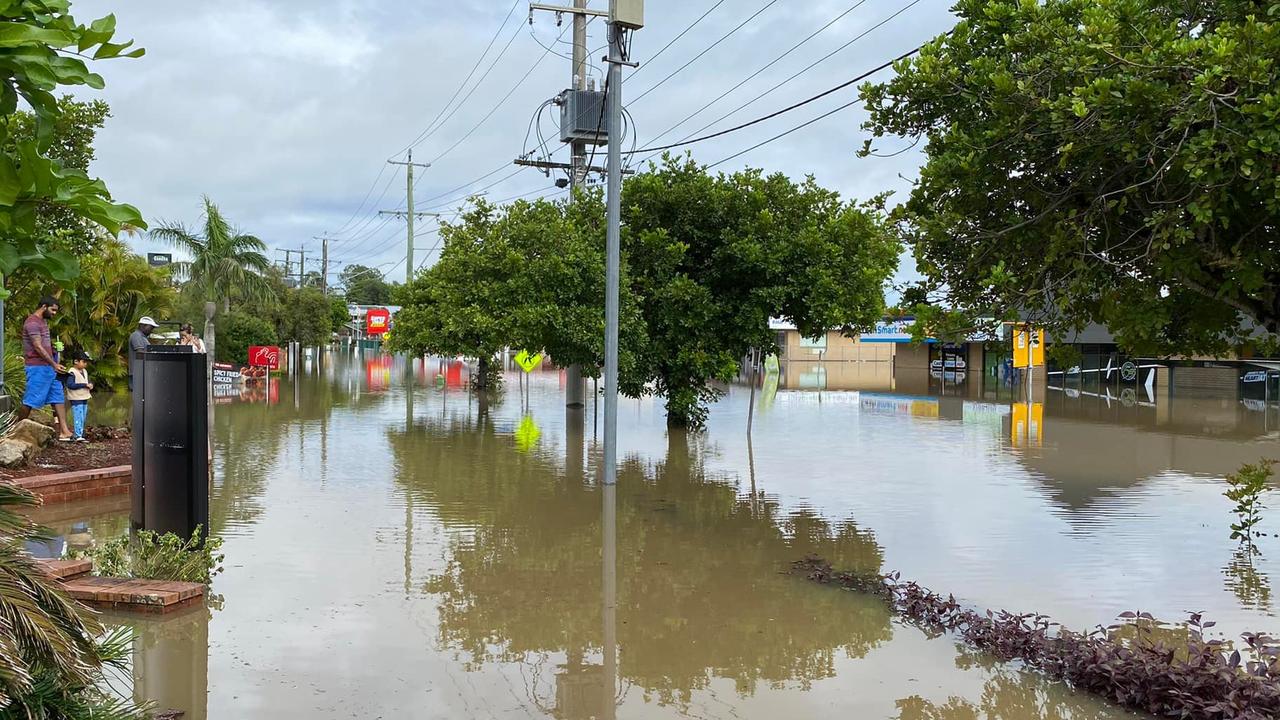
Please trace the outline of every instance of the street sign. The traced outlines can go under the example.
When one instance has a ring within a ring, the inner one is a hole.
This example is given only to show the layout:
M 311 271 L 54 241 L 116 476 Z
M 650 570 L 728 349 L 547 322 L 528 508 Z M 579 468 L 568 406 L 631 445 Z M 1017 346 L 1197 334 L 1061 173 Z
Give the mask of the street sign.
M 531 354 L 527 351 L 522 350 L 515 358 L 515 362 L 527 373 L 531 373 L 542 364 L 543 358 L 541 354 Z
M 1039 367 L 1045 364 L 1044 354 L 1045 338 L 1045 331 L 1041 329 L 1037 330 L 1024 327 L 1014 328 L 1013 335 L 1013 363 L 1015 368 L 1022 368 Z
M 390 322 L 391 318 L 390 311 L 384 308 L 372 308 L 366 312 L 366 332 L 370 335 L 382 335 L 386 333 L 390 330 Z
M 172 254 L 168 253 L 148 253 L 147 258 L 148 264 L 152 267 L 161 267 L 169 265 L 172 263 Z
M 280 350 L 279 346 L 250 346 L 248 353 L 248 365 L 255 367 L 264 367 L 270 370 L 279 370 Z

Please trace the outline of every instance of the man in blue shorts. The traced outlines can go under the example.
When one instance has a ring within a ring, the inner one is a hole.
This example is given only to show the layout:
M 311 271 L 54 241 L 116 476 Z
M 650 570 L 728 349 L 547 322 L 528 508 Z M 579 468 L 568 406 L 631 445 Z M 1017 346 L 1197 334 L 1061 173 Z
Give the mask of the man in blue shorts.
M 35 312 L 26 318 L 23 325 L 22 341 L 26 375 L 26 389 L 18 415 L 20 419 L 26 419 L 35 408 L 51 405 L 58 420 L 61 442 L 71 442 L 75 439 L 66 419 L 64 389 L 58 375 L 68 372 L 54 357 L 48 321 L 58 313 L 61 307 L 55 298 L 47 296 L 41 300 Z

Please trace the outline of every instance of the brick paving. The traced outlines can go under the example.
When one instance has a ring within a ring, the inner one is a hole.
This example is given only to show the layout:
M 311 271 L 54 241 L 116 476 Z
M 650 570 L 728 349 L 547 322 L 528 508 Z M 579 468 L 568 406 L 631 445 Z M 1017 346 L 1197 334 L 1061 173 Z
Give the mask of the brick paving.
M 40 496 L 45 504 L 49 504 L 106 497 L 112 495 L 129 493 L 132 486 L 132 466 L 125 465 L 112 467 L 11 479 L 13 484 L 31 491 Z

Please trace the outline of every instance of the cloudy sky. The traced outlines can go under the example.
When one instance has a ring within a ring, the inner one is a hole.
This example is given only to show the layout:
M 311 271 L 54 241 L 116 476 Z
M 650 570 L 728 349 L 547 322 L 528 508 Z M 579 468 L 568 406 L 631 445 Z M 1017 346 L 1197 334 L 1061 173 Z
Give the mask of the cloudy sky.
M 385 160 L 402 159 L 412 144 L 415 161 L 433 164 L 419 173 L 415 194 L 418 210 L 453 211 L 470 192 L 486 190 L 491 200 L 555 190 L 550 179 L 533 170 L 516 171 L 511 159 L 539 143 L 525 138 L 538 105 L 568 86 L 571 33 L 549 13 L 536 13 L 531 27 L 527 3 L 507 0 L 270 0 L 223 0 L 217 3 L 188 3 L 169 0 L 79 0 L 73 8 L 81 22 L 114 11 L 123 37 L 131 37 L 148 50 L 145 58 L 98 63 L 114 115 L 100 136 L 94 172 L 106 180 L 117 198 L 140 207 L 150 222 L 199 223 L 200 195 L 208 194 L 238 226 L 263 238 L 273 250 L 306 248 L 308 263 L 318 263 L 321 234 L 331 234 L 332 273 L 348 262 L 379 266 L 393 279 L 404 278 L 405 232 L 402 222 L 376 213 L 405 206 L 405 176 Z M 634 119 L 641 148 L 697 110 L 701 112 L 660 139 L 663 144 L 723 129 L 777 110 L 861 74 L 950 27 L 949 0 L 816 0 L 806 3 L 771 0 L 648 0 L 645 28 L 634 35 L 632 52 L 641 69 L 627 71 L 624 101 Z M 864 114 L 854 107 L 732 160 L 720 169 L 754 166 L 799 177 L 807 173 L 847 196 L 862 198 L 890 189 L 903 196 L 921 158 L 913 151 L 891 158 L 856 158 Z M 715 163 L 857 97 L 852 88 L 761 125 L 692 147 L 697 160 Z M 419 221 L 417 264 L 433 261 L 434 221 Z M 597 20 L 588 29 L 597 77 L 605 43 L 604 26 Z M 543 137 L 556 136 L 553 118 L 543 115 Z M 779 56 L 834 20 L 830 26 L 778 61 Z M 160 249 L 142 237 L 134 241 L 139 250 Z M 704 110 L 705 105 L 740 83 L 744 84 Z

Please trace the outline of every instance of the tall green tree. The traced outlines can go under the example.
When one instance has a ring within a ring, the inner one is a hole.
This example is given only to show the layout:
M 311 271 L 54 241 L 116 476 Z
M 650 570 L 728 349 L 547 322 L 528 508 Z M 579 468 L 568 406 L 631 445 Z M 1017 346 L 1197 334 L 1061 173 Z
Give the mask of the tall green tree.
M 359 305 L 385 305 L 392 302 L 392 287 L 377 269 L 356 264 L 346 266 L 340 274 L 339 283 L 342 287 L 348 302 Z
M 540 200 L 497 207 L 481 200 L 455 224 L 441 228 L 444 246 L 439 262 L 402 291 L 403 302 L 392 337 L 392 346 L 413 352 L 479 357 L 486 367 L 489 358 L 506 347 L 546 353 L 559 365 L 581 364 L 588 375 L 598 372 L 603 362 L 604 311 L 604 211 L 599 194 L 583 194 L 575 204 Z M 643 390 L 637 379 L 635 348 L 641 345 L 642 327 L 637 304 L 628 296 L 622 306 L 622 333 L 627 339 L 619 361 L 631 395 Z
M 623 190 L 623 250 L 630 270 L 628 292 L 638 298 L 647 334 L 646 344 L 637 350 L 640 366 L 656 392 L 665 398 L 670 425 L 700 427 L 706 419 L 708 403 L 721 395 L 714 382 L 728 382 L 738 374 L 740 360 L 753 348 L 776 353 L 776 336 L 768 327 L 771 317 L 792 321 L 804 336 L 815 336 L 836 329 L 850 334 L 871 328 L 884 312 L 883 285 L 896 267 L 900 244 L 886 223 L 878 201 L 863 206 L 842 201 L 837 193 L 818 187 L 811 177 L 798 184 L 780 174 L 765 175 L 758 169 L 714 176 L 691 159 L 666 157 L 661 165 L 628 180 Z
M 230 312 L 233 295 L 256 299 L 269 299 L 272 293 L 272 287 L 265 277 L 271 270 L 271 265 L 265 254 L 267 249 L 265 243 L 255 236 L 241 232 L 232 226 L 209 197 L 205 196 L 203 200 L 203 228 L 198 234 L 178 223 L 165 224 L 152 230 L 151 237 L 169 244 L 191 256 L 191 260 L 174 263 L 173 267 L 177 277 L 210 301 L 221 303 L 224 312 Z
M 929 43 L 915 58 L 898 63 L 894 80 L 864 87 L 873 134 L 925 140 L 926 163 L 908 201 L 897 215 L 914 246 L 919 267 L 934 283 L 949 290 L 949 304 L 973 312 L 1030 313 L 1053 328 L 1068 329 L 1093 321 L 1107 324 L 1127 349 L 1148 353 L 1218 353 L 1246 342 L 1274 345 L 1280 329 L 1280 97 L 1280 2 L 1237 0 L 959 0 L 955 29 Z
M 101 76 L 89 70 L 86 61 L 141 56 L 144 50 L 131 48 L 132 42 L 113 42 L 116 20 L 110 15 L 84 26 L 70 16 L 68 0 L 14 0 L 0 4 L 4 30 L 0 40 L 0 238 L 0 280 L 23 270 L 59 284 L 74 279 L 79 267 L 73 254 L 52 244 L 47 219 L 59 213 L 117 234 L 125 226 L 146 227 L 137 208 L 114 202 L 104 182 L 89 177 L 83 168 L 63 163 L 53 142 L 67 110 L 53 94 L 59 87 L 83 85 L 99 90 L 105 85 Z M 26 120 L 19 116 L 19 100 L 32 110 Z M 0 284 L 0 298 L 10 293 Z
M 328 300 L 315 286 L 289 290 L 281 301 L 281 321 L 278 327 L 279 340 L 298 342 L 304 347 L 315 347 L 329 342 L 332 331 L 331 308 Z

